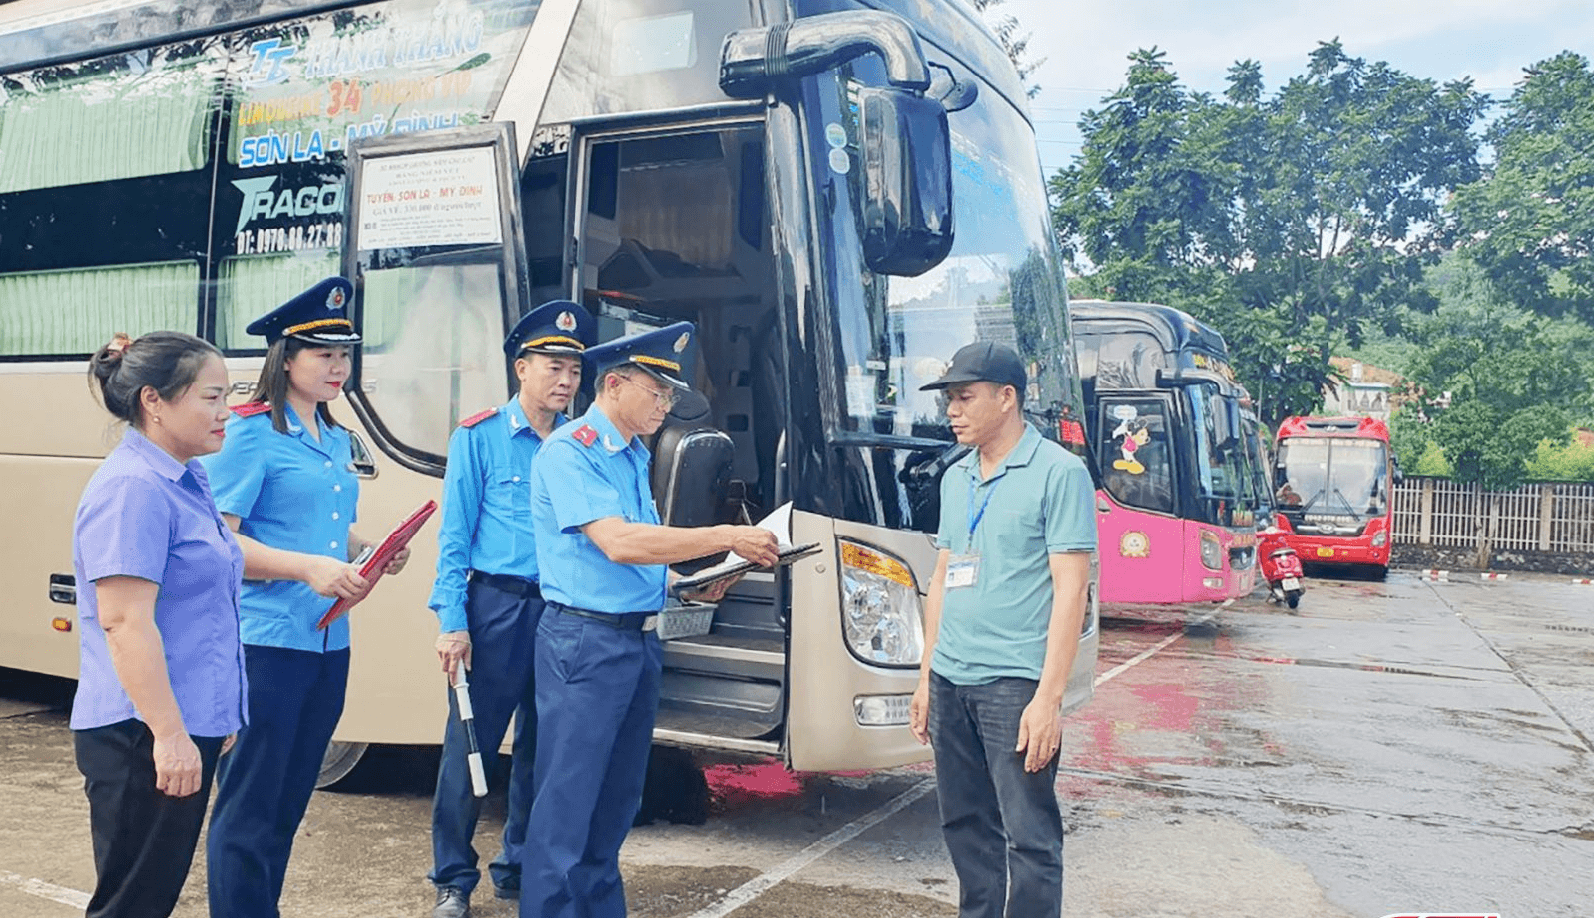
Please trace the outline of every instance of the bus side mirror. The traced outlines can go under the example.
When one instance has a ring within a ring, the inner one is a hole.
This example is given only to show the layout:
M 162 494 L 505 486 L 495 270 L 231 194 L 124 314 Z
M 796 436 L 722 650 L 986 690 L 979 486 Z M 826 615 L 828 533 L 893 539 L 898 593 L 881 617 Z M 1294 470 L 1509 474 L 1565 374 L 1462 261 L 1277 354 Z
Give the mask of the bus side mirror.
M 1227 397 L 1224 402 L 1227 425 L 1225 444 L 1236 444 L 1241 438 L 1243 434 L 1243 428 L 1239 405 L 1237 400 Z
M 867 88 L 860 91 L 865 202 L 863 247 L 866 264 L 874 273 L 909 277 L 920 275 L 941 263 L 950 251 L 954 238 L 951 177 L 951 142 L 946 110 L 940 102 L 905 89 Z
M 1392 479 L 1394 485 L 1398 486 L 1403 484 L 1405 476 L 1401 468 L 1397 465 L 1393 468 Z

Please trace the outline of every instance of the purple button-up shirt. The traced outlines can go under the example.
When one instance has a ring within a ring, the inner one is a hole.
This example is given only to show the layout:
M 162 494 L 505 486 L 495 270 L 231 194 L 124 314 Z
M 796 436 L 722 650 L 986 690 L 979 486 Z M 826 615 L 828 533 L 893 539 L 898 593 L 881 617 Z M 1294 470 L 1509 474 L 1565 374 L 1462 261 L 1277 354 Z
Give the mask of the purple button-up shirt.
M 203 465 L 193 459 L 185 466 L 131 428 L 90 480 L 78 505 L 74 530 L 74 555 L 81 648 L 79 681 L 70 722 L 72 729 L 89 729 L 140 717 L 116 674 L 100 622 L 95 581 L 109 576 L 131 576 L 158 584 L 154 616 L 161 636 L 170 683 L 189 735 L 223 737 L 243 727 L 247 694 L 239 629 L 239 597 L 244 560 L 237 542 L 217 511 Z

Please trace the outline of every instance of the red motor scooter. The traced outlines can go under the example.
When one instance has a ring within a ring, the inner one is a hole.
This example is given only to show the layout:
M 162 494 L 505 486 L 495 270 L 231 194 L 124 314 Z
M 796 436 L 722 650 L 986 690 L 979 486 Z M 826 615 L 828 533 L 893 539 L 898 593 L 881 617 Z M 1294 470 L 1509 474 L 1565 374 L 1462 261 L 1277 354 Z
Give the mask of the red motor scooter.
M 1258 534 L 1258 551 L 1262 575 L 1269 585 L 1270 601 L 1286 603 L 1292 609 L 1296 609 L 1305 590 L 1303 565 L 1296 551 L 1285 543 L 1283 531 L 1270 526 Z

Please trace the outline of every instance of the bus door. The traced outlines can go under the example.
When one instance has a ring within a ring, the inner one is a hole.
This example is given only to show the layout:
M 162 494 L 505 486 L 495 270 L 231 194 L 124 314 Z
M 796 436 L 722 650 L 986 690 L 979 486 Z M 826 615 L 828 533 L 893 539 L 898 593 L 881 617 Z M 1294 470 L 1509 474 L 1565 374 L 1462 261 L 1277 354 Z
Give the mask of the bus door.
M 530 307 L 512 125 L 500 122 L 475 127 L 372 139 L 352 146 L 349 170 L 349 241 L 343 254 L 344 272 L 354 284 L 355 314 L 364 337 L 353 376 L 355 407 L 387 453 L 412 470 L 441 476 L 449 437 L 460 418 L 503 400 L 509 390 L 509 375 L 501 355 L 506 329 Z
M 1101 597 L 1103 602 L 1159 603 L 1180 601 L 1185 551 L 1178 493 L 1177 410 L 1171 392 L 1111 392 L 1098 389 L 1095 450 L 1106 500 L 1099 503 L 1098 536 L 1102 560 Z
M 403 469 L 362 484 L 358 524 L 375 534 L 395 525 L 427 497 L 436 497 L 450 435 L 460 419 L 505 401 L 511 388 L 501 344 L 513 322 L 529 308 L 514 137 L 512 126 L 497 122 L 462 128 L 375 138 L 351 144 L 348 163 L 347 219 L 341 270 L 354 284 L 354 317 L 363 338 L 346 392 L 362 426 L 380 450 Z M 355 655 L 348 703 L 344 721 L 366 725 L 351 741 L 386 740 L 400 719 L 444 716 L 442 691 L 416 696 L 417 666 L 394 664 L 435 640 L 437 622 L 424 608 L 424 592 L 412 606 L 352 617 L 356 643 L 381 651 Z M 417 573 L 383 589 L 400 591 L 428 583 L 436 562 L 437 542 L 434 528 L 412 542 L 411 571 Z
M 698 526 L 759 520 L 784 501 L 776 486 L 776 463 L 785 423 L 787 393 L 778 328 L 779 305 L 767 193 L 765 128 L 762 119 L 748 114 L 666 125 L 575 127 L 568 136 L 568 159 L 573 165 L 567 210 L 574 215 L 572 273 L 562 294 L 581 302 L 597 317 L 601 340 L 686 320 L 696 324 L 699 334 L 682 362 L 693 370 L 692 389 L 651 439 L 653 491 L 662 518 L 667 525 Z M 667 641 L 656 735 L 663 742 L 771 754 L 781 752 L 787 699 L 787 605 L 780 587 L 786 573 L 751 572 L 718 605 L 709 634 Z M 527 201 L 540 213 L 553 191 L 545 188 Z M 541 180 L 535 159 L 527 171 L 527 187 Z M 550 172 L 560 164 L 557 157 L 547 158 Z

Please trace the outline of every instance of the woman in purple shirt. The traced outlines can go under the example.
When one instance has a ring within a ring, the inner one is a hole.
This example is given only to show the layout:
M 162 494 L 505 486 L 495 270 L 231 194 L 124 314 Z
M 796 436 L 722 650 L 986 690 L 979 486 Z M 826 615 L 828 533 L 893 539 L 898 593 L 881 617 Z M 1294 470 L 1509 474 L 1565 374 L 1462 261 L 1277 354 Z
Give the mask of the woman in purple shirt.
M 244 722 L 246 690 L 239 633 L 239 591 L 244 570 L 243 553 L 215 507 L 206 473 L 195 457 L 220 450 L 226 425 L 228 376 L 219 350 L 199 338 L 176 332 L 152 332 L 132 341 L 121 335 L 91 358 L 90 373 L 110 414 L 130 425 L 119 445 L 91 479 L 78 506 L 73 532 L 81 643 L 80 675 L 71 718 L 78 767 L 85 777 L 97 878 L 86 918 L 169 916 L 184 884 L 201 830 L 218 757 Z

